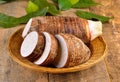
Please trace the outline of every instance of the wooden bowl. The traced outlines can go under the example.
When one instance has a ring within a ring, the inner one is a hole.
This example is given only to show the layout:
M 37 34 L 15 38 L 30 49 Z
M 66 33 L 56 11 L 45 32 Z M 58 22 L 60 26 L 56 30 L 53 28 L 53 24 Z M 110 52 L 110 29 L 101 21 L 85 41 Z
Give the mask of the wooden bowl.
M 23 30 L 24 29 L 20 29 L 18 30 L 14 33 L 12 35 L 9 40 L 8 47 L 10 54 L 10 55 L 14 61 L 15 61 L 21 65 L 36 71 L 51 73 L 62 73 L 73 72 L 83 70 L 89 68 L 93 66 L 103 59 L 104 59 L 105 55 L 106 57 L 107 52 L 107 48 L 106 44 L 104 40 L 101 36 L 97 38 L 90 43 L 90 48 L 92 53 L 91 57 L 87 62 L 77 66 L 66 68 L 56 68 L 48 67 L 38 66 L 32 63 L 26 59 L 22 57 L 21 58 L 20 51 L 20 47 L 23 40 L 22 36 L 21 35 L 21 34 Z

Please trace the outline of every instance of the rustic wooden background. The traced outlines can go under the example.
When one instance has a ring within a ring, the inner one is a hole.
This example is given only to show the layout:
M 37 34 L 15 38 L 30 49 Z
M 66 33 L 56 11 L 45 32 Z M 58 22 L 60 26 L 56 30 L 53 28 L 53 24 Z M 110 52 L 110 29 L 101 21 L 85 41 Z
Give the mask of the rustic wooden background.
M 18 64 L 11 59 L 9 55 L 7 48 L 8 39 L 13 32 L 18 29 L 17 27 L 9 29 L 4 29 L 0 28 L 0 82 L 120 82 L 120 42 L 120 0 L 95 0 L 95 1 L 100 3 L 104 5 L 102 5 L 88 9 L 88 10 L 101 15 L 110 16 L 114 17 L 115 18 L 108 23 L 103 24 L 103 36 L 105 39 L 108 46 L 108 56 L 102 61 L 96 65 L 86 70 L 80 71 L 80 72 L 61 74 L 52 74 L 36 72 L 23 67 Z M 9 4 L 0 5 L 0 12 L 13 16 L 19 17 L 20 16 L 25 15 L 25 8 L 27 4 L 27 1 L 15 1 L 17 2 L 7 3 Z M 68 15 L 69 11 L 65 12 L 63 12 L 63 13 Z M 70 15 L 74 15 L 72 12 Z M 74 10 L 69 10 L 72 11 Z

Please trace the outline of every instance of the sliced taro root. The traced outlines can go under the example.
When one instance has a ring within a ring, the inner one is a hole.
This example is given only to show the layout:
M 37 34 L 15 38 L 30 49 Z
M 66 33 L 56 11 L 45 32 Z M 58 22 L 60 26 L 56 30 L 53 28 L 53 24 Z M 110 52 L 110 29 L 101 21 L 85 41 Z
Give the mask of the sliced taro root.
M 27 33 L 30 29 L 31 25 L 33 21 L 32 22 L 32 18 L 31 18 L 26 25 L 22 33 L 22 37 L 25 38 L 25 36 L 29 33 Z
M 45 42 L 45 38 L 43 34 L 39 35 L 36 31 L 32 31 L 34 32 L 31 32 L 25 37 L 21 46 L 20 52 L 22 57 L 24 57 L 31 61 L 32 62 L 38 59 L 42 54 L 44 50 Z
M 59 45 L 59 49 L 58 54 L 55 59 L 54 63 L 53 63 L 55 67 L 61 68 L 64 67 L 70 67 L 78 65 L 83 63 L 87 61 L 90 57 L 91 52 L 89 48 L 78 38 L 73 35 L 69 34 L 58 34 L 54 36 L 57 38 Z
M 46 65 L 44 66 L 51 64 L 52 60 L 53 61 L 57 54 L 58 45 L 57 41 L 54 36 L 46 32 L 43 32 L 42 35 L 40 35 L 35 31 L 31 32 L 25 37 L 25 38 L 21 46 L 21 48 L 20 53 L 21 51 L 21 56 L 26 58 L 32 62 L 37 65 Z
M 34 60 L 34 64 L 39 65 L 47 66 L 51 64 L 54 60 L 55 56 L 56 57 L 58 50 L 58 45 L 57 41 L 54 36 L 46 32 L 43 32 L 43 33 L 45 37 L 45 47 L 43 52 L 41 56 L 42 57 L 38 57 L 40 58 L 35 61 Z

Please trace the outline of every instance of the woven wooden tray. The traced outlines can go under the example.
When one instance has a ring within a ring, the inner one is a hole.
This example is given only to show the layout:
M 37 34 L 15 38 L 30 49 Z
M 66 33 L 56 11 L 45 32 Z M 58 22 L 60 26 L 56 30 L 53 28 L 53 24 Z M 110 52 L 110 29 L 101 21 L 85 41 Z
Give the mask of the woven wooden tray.
M 97 38 L 90 43 L 90 48 L 92 52 L 92 56 L 91 57 L 87 62 L 80 65 L 68 68 L 56 68 L 48 67 L 38 66 L 30 62 L 22 57 L 21 58 L 20 51 L 20 47 L 23 40 L 21 35 L 22 31 L 22 29 L 17 30 L 15 33 L 13 33 L 9 40 L 8 47 L 10 54 L 10 55 L 14 61 L 15 61 L 21 65 L 36 71 L 51 73 L 62 73 L 73 72 L 83 70 L 91 67 L 92 66 L 93 66 L 103 59 L 104 59 L 104 58 L 107 54 L 107 48 L 106 44 L 104 40 L 101 36 Z

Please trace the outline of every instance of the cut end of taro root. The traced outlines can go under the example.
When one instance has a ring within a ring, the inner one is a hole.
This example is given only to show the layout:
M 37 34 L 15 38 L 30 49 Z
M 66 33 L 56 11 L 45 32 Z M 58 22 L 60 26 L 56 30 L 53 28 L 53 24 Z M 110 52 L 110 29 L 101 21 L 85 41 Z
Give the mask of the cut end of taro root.
M 57 60 L 56 59 L 54 64 L 57 68 L 61 68 L 65 66 L 67 62 L 68 58 L 68 48 L 66 42 L 62 36 L 60 35 L 55 35 L 55 36 L 57 39 L 59 43 L 59 45 L 61 49 L 61 53 L 59 54 L 58 55 L 59 59 L 60 57 L 59 61 Z
M 22 33 L 22 37 L 24 38 L 28 33 L 32 23 L 32 18 L 31 18 L 26 25 Z
M 91 37 L 91 41 L 95 39 L 97 37 L 101 35 L 102 35 L 102 23 L 99 21 L 94 21 L 88 20 L 88 25 L 89 23 Z
M 43 34 L 45 37 L 45 47 L 43 53 L 40 58 L 36 61 L 35 60 L 34 64 L 39 65 L 41 65 L 48 57 L 50 52 L 51 46 L 51 39 L 50 34 L 46 33 L 48 32 L 43 32 Z
M 20 52 L 22 57 L 28 57 L 30 54 L 31 56 L 31 54 L 34 50 L 37 44 L 38 40 L 38 33 L 35 31 L 31 32 L 25 37 L 25 38 L 21 46 Z

